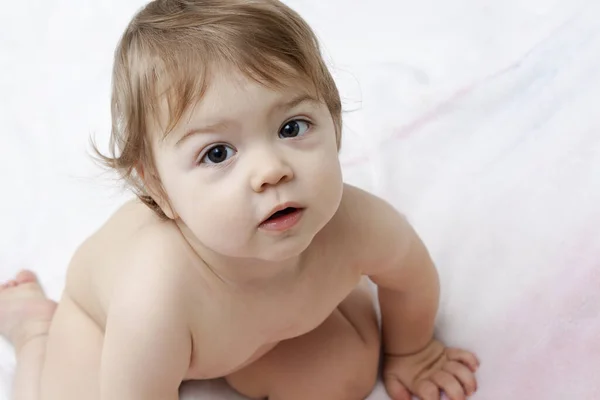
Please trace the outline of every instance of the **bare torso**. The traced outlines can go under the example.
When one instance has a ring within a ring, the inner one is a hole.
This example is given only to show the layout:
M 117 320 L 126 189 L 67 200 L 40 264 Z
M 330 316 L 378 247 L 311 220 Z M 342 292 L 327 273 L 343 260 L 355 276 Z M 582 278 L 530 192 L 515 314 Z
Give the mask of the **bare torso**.
M 84 243 L 71 263 L 67 278 L 65 293 L 95 324 L 100 333 L 104 332 L 112 292 L 118 280 L 125 276 L 132 241 L 141 233 L 155 230 L 180 248 L 174 254 L 173 268 L 169 272 L 181 288 L 180 293 L 190 305 L 188 317 L 193 344 L 203 342 L 203 346 L 194 346 L 187 379 L 207 379 L 225 376 L 251 363 L 273 348 L 279 341 L 301 335 L 317 327 L 359 283 L 361 274 L 353 253 L 350 238 L 353 234 L 344 228 L 344 218 L 336 216 L 315 239 L 305 254 L 300 272 L 286 283 L 260 291 L 238 292 L 214 290 L 205 274 L 199 273 L 192 260 L 197 259 L 172 222 L 159 220 L 148 208 L 135 200 L 121 207 L 103 227 Z M 148 295 L 152 295 L 150 287 Z

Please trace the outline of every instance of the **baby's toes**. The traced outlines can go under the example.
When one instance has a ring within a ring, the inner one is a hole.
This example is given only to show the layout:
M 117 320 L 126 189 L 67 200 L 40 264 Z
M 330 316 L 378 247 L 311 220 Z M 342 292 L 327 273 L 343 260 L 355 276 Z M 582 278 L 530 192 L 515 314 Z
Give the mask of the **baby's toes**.
M 11 300 L 31 298 L 45 298 L 43 290 L 39 283 L 36 275 L 32 272 L 27 270 L 23 270 L 17 274 L 15 278 L 0 285 L 0 299 L 5 300 Z
M 37 283 L 37 277 L 32 271 L 26 270 L 21 270 L 17 275 L 15 279 L 16 283 L 18 284 L 31 283 Z
M 10 280 L 0 285 L 0 290 L 3 290 L 18 286 L 18 282 L 14 280 Z

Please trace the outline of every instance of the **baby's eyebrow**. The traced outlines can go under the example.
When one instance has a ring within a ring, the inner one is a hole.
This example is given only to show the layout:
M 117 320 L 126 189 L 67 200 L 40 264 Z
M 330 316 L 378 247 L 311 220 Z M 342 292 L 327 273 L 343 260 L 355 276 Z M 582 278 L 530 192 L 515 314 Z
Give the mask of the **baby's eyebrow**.
M 214 133 L 224 131 L 234 123 L 230 120 L 222 120 L 215 123 L 203 127 L 191 129 L 175 142 L 175 147 L 180 147 L 183 142 L 189 138 L 198 134 L 209 133 Z M 280 101 L 272 105 L 269 111 L 271 115 L 276 112 L 280 112 L 287 109 L 292 109 L 305 102 L 318 103 L 317 99 L 307 93 L 303 93 L 296 96 L 289 100 Z
M 223 131 L 227 129 L 231 125 L 230 121 L 224 120 L 216 123 L 199 128 L 194 128 L 186 132 L 182 137 L 178 139 L 175 145 L 177 147 L 181 146 L 182 143 L 187 139 L 198 134 L 209 133 L 213 133 Z
M 294 108 L 301 104 L 305 102 L 310 102 L 314 103 L 319 102 L 314 97 L 307 93 L 303 93 L 296 96 L 290 100 L 286 101 L 280 101 L 274 104 L 269 112 L 271 113 L 275 111 L 279 111 L 285 109 L 289 109 Z

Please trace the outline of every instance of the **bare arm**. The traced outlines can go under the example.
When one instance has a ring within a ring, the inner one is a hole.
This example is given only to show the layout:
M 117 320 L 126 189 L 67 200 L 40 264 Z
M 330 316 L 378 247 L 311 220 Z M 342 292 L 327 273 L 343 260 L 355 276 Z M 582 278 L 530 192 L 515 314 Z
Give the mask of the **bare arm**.
M 406 219 L 384 201 L 368 194 L 357 192 L 353 209 L 358 210 L 360 225 L 365 227 L 360 234 L 369 255 L 363 264 L 365 268 L 364 272 L 377 284 L 382 318 L 383 344 L 385 355 L 383 377 L 388 394 L 394 399 L 409 399 L 412 392 L 424 400 L 439 399 L 439 391 L 443 390 L 451 400 L 463 400 L 475 391 L 476 383 L 474 374 L 478 366 L 478 361 L 472 353 L 459 349 L 449 349 L 434 338 L 434 323 L 438 308 L 440 287 L 438 275 L 430 256 L 423 243 Z
M 390 264 L 383 263 L 371 273 L 370 277 L 378 286 L 378 294 L 382 317 L 382 330 L 385 354 L 402 355 L 413 354 L 423 349 L 433 339 L 435 319 L 438 309 L 440 286 L 437 272 L 427 250 L 421 240 L 410 226 L 403 218 L 390 216 L 397 224 L 398 242 L 407 241 L 406 247 L 398 254 L 392 255 Z
M 350 198 L 347 203 L 348 213 L 359 228 L 353 230 L 360 235 L 361 246 L 367 254 L 365 260 L 360 262 L 364 267 L 363 272 L 378 286 L 379 300 L 382 316 L 383 343 L 385 352 L 389 354 L 411 354 L 424 348 L 433 338 L 434 321 L 438 309 L 439 293 L 439 282 L 437 272 L 427 250 L 418 236 L 406 219 L 389 204 L 383 200 L 359 189 L 348 186 L 346 190 Z
M 101 400 L 177 400 L 179 387 L 188 370 L 192 351 L 191 338 L 184 311 L 177 296 L 169 286 L 157 276 L 152 277 L 150 271 L 146 271 L 146 275 L 142 277 L 138 275 L 135 280 L 123 279 L 124 284 L 116 290 L 116 295 L 112 300 L 107 321 L 101 368 Z

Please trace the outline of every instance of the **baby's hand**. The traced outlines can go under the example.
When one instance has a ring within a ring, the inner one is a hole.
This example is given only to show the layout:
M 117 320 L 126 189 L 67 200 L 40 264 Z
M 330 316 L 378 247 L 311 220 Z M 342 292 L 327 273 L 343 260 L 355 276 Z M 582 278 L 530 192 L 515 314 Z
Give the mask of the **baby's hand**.
M 474 393 L 477 387 L 475 372 L 480 365 L 474 354 L 464 350 L 447 348 L 438 341 L 434 340 L 422 350 L 412 355 L 402 356 L 386 355 L 384 367 L 384 381 L 387 392 L 393 400 L 411 400 L 411 393 L 423 400 L 440 400 L 440 390 L 444 392 L 450 400 L 463 400 Z

